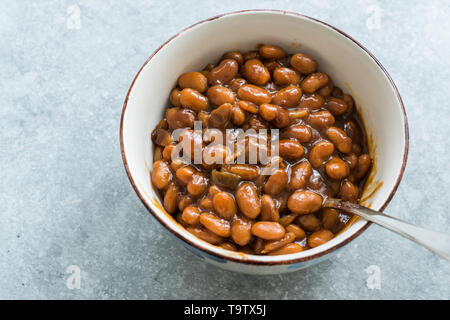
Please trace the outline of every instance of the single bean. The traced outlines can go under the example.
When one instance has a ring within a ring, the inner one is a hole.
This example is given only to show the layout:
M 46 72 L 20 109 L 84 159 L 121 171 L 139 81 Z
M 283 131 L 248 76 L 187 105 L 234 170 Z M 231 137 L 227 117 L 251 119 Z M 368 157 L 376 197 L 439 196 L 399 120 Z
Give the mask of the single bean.
M 206 77 L 201 73 L 199 72 L 187 72 L 183 74 L 178 78 L 178 86 L 182 89 L 186 88 L 190 88 L 196 90 L 201 93 L 205 91 L 206 91 L 208 81 Z
M 294 160 L 302 157 L 304 153 L 304 150 L 302 146 L 298 141 L 290 139 L 284 139 L 279 141 L 279 153 L 281 157 Z
M 260 220 L 263 221 L 271 221 L 278 222 L 280 218 L 279 212 L 275 202 L 271 196 L 269 195 L 263 195 L 261 198 L 261 211 Z
M 357 166 L 358 162 L 358 156 L 355 155 L 357 154 L 351 153 L 344 155 L 344 158 L 343 158 L 348 164 L 350 169 L 352 170 Z
M 333 157 L 326 163 L 325 168 L 327 174 L 331 179 L 340 180 L 348 176 L 350 171 L 349 167 L 346 162 L 341 159 L 338 157 Z
M 267 121 L 271 121 L 274 120 L 277 116 L 279 111 L 279 107 L 278 106 L 273 104 L 264 103 L 262 104 L 261 104 L 259 108 L 259 112 L 262 118 Z
M 322 166 L 325 161 L 327 161 L 334 151 L 334 146 L 331 142 L 324 140 L 326 141 L 321 141 L 317 143 L 311 148 L 309 156 L 309 161 L 314 168 L 318 168 Z
M 209 103 L 208 98 L 203 95 L 199 92 L 193 89 L 189 88 L 186 88 L 181 91 L 180 96 L 180 102 L 182 106 L 182 107 L 190 109 L 199 112 L 197 111 L 207 110 L 209 107 Z
M 304 92 L 309 93 L 313 93 L 324 86 L 328 83 L 329 77 L 324 73 L 317 72 L 319 73 L 313 73 L 309 74 L 306 78 L 302 80 L 300 86 L 303 91 Z
M 253 115 L 249 118 L 248 123 L 248 128 L 251 128 L 256 130 L 257 131 L 260 129 L 267 129 L 267 125 L 258 118 L 260 117 L 255 117 L 257 116 Z
M 206 197 L 201 198 L 199 202 L 199 207 L 200 207 L 205 210 L 209 210 L 208 211 L 213 209 L 212 199 L 210 197 Z
M 280 106 L 285 108 L 289 108 L 297 105 L 299 102 L 302 95 L 302 91 L 298 86 L 292 85 L 290 85 L 280 90 L 272 96 L 272 103 Z
M 225 103 L 220 106 L 212 111 L 209 118 L 208 119 L 208 127 L 213 128 L 217 128 L 222 129 L 226 128 L 227 124 L 228 124 L 232 117 L 233 112 L 233 108 L 231 104 L 229 103 Z
M 220 192 L 213 196 L 213 206 L 215 213 L 216 213 L 222 218 L 229 220 L 234 217 L 237 212 L 236 204 L 235 203 L 234 199 L 231 195 L 226 192 Z
M 167 189 L 164 196 L 163 203 L 164 207 L 168 213 L 173 213 L 176 211 L 177 207 L 179 192 L 179 188 L 177 184 L 173 183 L 171 183 L 167 188 Z
M 327 83 L 327 84 L 320 89 L 319 90 L 318 92 L 321 96 L 326 97 L 330 96 L 334 88 L 334 83 L 330 76 Z
M 329 110 L 334 116 L 338 116 L 343 114 L 347 111 L 348 107 L 346 102 L 343 100 L 338 98 L 332 97 L 328 97 L 325 102 L 323 106 L 325 108 Z
M 178 204 L 178 210 L 182 211 L 181 212 L 187 207 L 193 204 L 194 202 L 194 197 L 190 196 L 192 195 L 185 194 L 180 197 Z
M 333 115 L 330 112 L 326 111 L 319 111 L 310 114 L 307 120 L 308 124 L 317 129 L 320 130 L 326 129 L 327 127 L 331 126 L 335 123 L 335 119 Z
M 307 187 L 314 190 L 318 190 L 324 188 L 326 188 L 326 184 L 325 184 L 324 180 L 320 174 L 313 174 L 309 179 Z
M 352 139 L 353 143 L 360 144 L 362 144 L 363 140 L 363 134 L 360 128 L 356 122 L 352 120 L 350 120 L 344 124 L 344 130 L 347 135 Z
M 198 196 L 204 192 L 206 190 L 208 183 L 207 179 L 201 174 L 195 174 L 192 179 L 187 185 L 187 190 L 190 194 L 194 196 Z
M 267 59 L 277 60 L 278 59 L 284 58 L 286 55 L 285 51 L 281 48 L 277 46 L 273 45 L 263 45 L 259 47 L 259 53 L 262 58 Z
M 239 208 L 245 216 L 251 219 L 254 219 L 260 214 L 261 210 L 260 200 L 258 196 L 257 192 L 255 188 L 252 184 L 246 182 L 241 184 L 237 189 L 235 197 Z
M 306 55 L 301 53 L 298 53 L 293 55 L 290 59 L 290 64 L 294 69 L 303 74 L 309 74 L 317 71 L 318 63 L 312 58 Z
M 337 223 L 339 218 L 339 211 L 335 209 L 331 208 L 323 208 L 321 211 L 321 218 L 322 224 L 324 228 L 329 230 L 333 230 L 333 229 Z
M 167 119 L 164 118 L 160 120 L 155 129 L 159 129 L 158 128 L 167 130 L 169 128 L 168 126 Z
M 195 225 L 199 224 L 200 220 L 200 211 L 198 207 L 194 206 L 187 206 L 182 212 L 182 220 L 187 224 L 191 225 Z
M 298 216 L 299 215 L 294 213 L 290 213 L 286 215 L 285 215 L 280 218 L 279 222 L 282 226 L 286 226 L 292 223 Z
M 211 213 L 210 213 L 205 212 L 200 214 L 200 218 L 199 220 L 202 225 L 207 229 L 217 235 L 221 237 L 228 238 L 231 234 L 231 229 L 230 224 L 227 220 L 223 219 L 222 219 Z
M 251 229 L 252 234 L 255 236 L 265 240 L 277 240 L 283 238 L 285 234 L 285 230 L 283 226 L 277 222 L 265 221 L 259 221 L 254 224 Z
M 223 55 L 223 59 L 232 59 L 236 60 L 240 67 L 244 62 L 244 58 L 241 52 L 237 51 L 231 51 L 229 52 L 228 52 Z
M 305 143 L 311 140 L 312 134 L 311 129 L 307 126 L 299 124 L 295 124 L 286 128 L 281 132 L 281 136 L 284 138 L 292 138 L 297 140 L 301 143 Z
M 264 86 L 270 79 L 270 74 L 268 70 L 260 60 L 256 59 L 250 59 L 252 60 L 248 60 L 244 63 L 243 70 L 243 74 L 248 81 L 256 85 L 260 86 Z
M 369 155 L 367 154 L 363 154 L 359 156 L 357 166 L 355 170 L 355 176 L 357 179 L 361 179 L 362 178 L 366 175 L 369 170 L 371 166 L 371 160 Z
M 161 190 L 166 188 L 168 185 L 172 177 L 172 174 L 170 169 L 168 165 L 165 161 L 159 160 L 155 162 L 154 162 L 153 166 L 152 177 L 152 182 L 157 188 Z
M 203 70 L 199 72 L 203 75 L 204 75 L 207 79 L 210 71 L 211 70 Z
M 275 70 L 276 69 L 282 67 L 281 63 L 277 61 L 272 60 L 270 61 L 265 61 L 264 64 L 265 66 L 268 70 L 271 75 L 273 75 L 273 73 Z
M 255 103 L 256 105 L 260 105 L 264 103 L 270 103 L 272 99 L 272 97 L 269 92 L 262 88 L 254 85 L 248 84 L 247 84 L 240 87 L 237 94 L 238 94 L 239 99 L 244 100 L 246 100 Z
M 351 152 L 352 146 L 352 140 L 345 132 L 345 131 L 339 128 L 335 127 L 329 127 L 326 131 L 326 133 L 328 137 L 334 144 L 339 151 L 343 153 L 347 153 Z
M 207 96 L 211 104 L 218 106 L 223 105 L 221 104 L 228 103 L 233 104 L 235 101 L 236 97 L 233 91 L 221 85 L 217 85 L 210 87 L 207 92 Z
M 296 223 L 299 224 L 300 227 L 309 232 L 313 232 L 319 230 L 320 228 L 320 221 L 317 217 L 316 215 L 311 213 L 311 214 L 302 215 L 300 216 L 296 219 Z
M 172 90 L 169 97 L 170 103 L 175 107 L 181 107 L 180 96 L 181 90 L 180 90 L 176 88 Z
M 304 189 L 306 186 L 313 172 L 311 166 L 307 161 L 304 161 L 292 167 L 291 174 L 290 185 L 290 190 Z
M 189 225 L 182 220 L 182 212 L 179 212 L 177 213 L 175 218 L 177 222 L 185 228 L 187 228 Z
M 324 105 L 325 100 L 321 95 L 316 93 L 311 93 L 313 94 L 304 94 L 301 98 L 299 103 L 299 107 L 303 108 L 307 108 L 311 110 L 315 110 L 320 108 Z
M 166 130 L 161 128 L 156 128 L 152 133 L 152 139 L 155 144 L 162 146 L 166 146 L 172 143 L 172 137 L 170 133 Z
M 190 110 L 177 107 L 173 108 L 169 108 L 166 112 L 166 118 L 170 129 L 173 130 L 181 128 L 193 128 L 194 126 L 195 117 L 194 113 Z
M 327 182 L 326 186 L 327 190 L 325 191 L 328 197 L 337 197 L 338 194 L 340 189 L 340 185 L 342 181 L 340 180 L 333 179 L 329 179 Z
M 163 151 L 162 155 L 164 160 L 168 162 L 170 162 L 172 159 L 172 152 L 174 152 L 176 148 L 176 145 L 172 144 L 167 146 L 166 146 Z
M 177 179 L 184 185 L 187 185 L 192 179 L 196 171 L 193 167 L 189 166 L 184 166 L 186 167 L 182 167 L 176 170 L 175 174 Z
M 301 240 L 305 238 L 306 236 L 306 235 L 305 231 L 298 226 L 294 224 L 289 224 L 289 225 L 285 227 L 286 231 L 287 232 L 291 232 L 295 234 L 295 239 L 297 240 Z
M 291 124 L 291 120 L 290 111 L 287 111 L 286 109 L 276 106 L 278 107 L 277 110 L 278 110 L 275 119 L 272 120 L 272 124 L 277 128 L 284 128 L 290 125 Z
M 214 145 L 209 145 L 203 148 L 202 157 L 202 161 L 201 166 L 208 171 L 214 170 L 217 165 L 225 163 L 225 159 L 227 158 L 227 154 L 228 154 L 225 146 L 218 144 L 217 145 L 213 144 Z
M 305 117 L 309 116 L 310 112 L 310 110 L 306 108 L 297 108 L 292 110 L 292 109 L 288 111 L 289 115 L 290 118 L 293 119 L 305 118 Z
M 294 233 L 290 232 L 286 232 L 284 237 L 278 240 L 267 241 L 261 253 L 267 253 L 271 251 L 279 249 L 290 243 L 294 241 L 296 237 Z
M 348 180 L 344 180 L 341 185 L 339 196 L 342 200 L 347 201 L 354 203 L 357 203 L 359 194 L 359 188 L 353 184 L 353 183 Z
M 230 172 L 231 172 L 238 175 L 245 180 L 252 180 L 259 176 L 259 166 L 240 164 L 235 164 L 230 167 Z
M 245 247 L 241 247 L 239 250 L 239 252 L 246 254 L 255 254 L 255 253 L 252 248 L 251 248 L 248 246 L 243 246 Z
M 233 106 L 232 110 L 232 114 L 231 118 L 234 125 L 239 126 L 243 125 L 246 119 L 246 117 L 245 113 L 241 108 L 237 106 Z
M 257 237 L 252 241 L 251 246 L 255 254 L 262 254 L 263 249 L 264 251 L 265 240 L 260 238 L 257 238 Z
M 300 83 L 300 75 L 294 70 L 290 68 L 282 67 L 278 67 L 280 68 L 276 68 L 273 72 L 273 79 L 275 83 L 276 84 L 280 86 L 297 85 Z
M 241 78 L 236 78 L 232 80 L 229 85 L 229 90 L 230 88 L 233 92 L 237 93 L 238 89 L 242 86 L 248 83 L 247 82 L 245 79 Z
M 235 243 L 239 245 L 239 246 L 243 246 L 247 245 L 250 241 L 252 237 L 251 228 L 252 228 L 252 224 L 246 219 L 242 217 L 237 217 L 239 218 L 234 219 L 231 225 L 231 237 Z
M 205 228 L 201 226 L 190 226 L 186 228 L 186 230 L 198 238 L 212 244 L 218 244 L 223 241 L 223 238 L 211 232 Z
M 338 98 L 342 98 L 343 97 L 343 93 L 342 89 L 339 89 L 341 88 L 335 86 L 332 91 L 331 96 Z
M 287 184 L 288 180 L 288 175 L 285 170 L 281 169 L 276 169 L 269 177 L 265 185 L 264 184 L 264 189 L 265 193 L 272 195 L 277 195 L 281 193 L 285 188 Z
M 312 248 L 314 248 L 323 244 L 327 242 L 332 239 L 334 235 L 331 231 L 324 229 L 317 231 L 312 234 L 308 237 L 308 245 Z
M 237 251 L 237 249 L 235 245 L 233 243 L 229 242 L 224 242 L 220 244 L 220 248 L 221 247 L 224 249 L 232 251 Z
M 223 59 L 217 67 L 211 69 L 208 75 L 208 80 L 211 85 L 222 84 L 226 84 L 230 82 L 236 76 L 238 72 L 239 66 L 237 61 L 233 59 Z
M 277 250 L 272 251 L 268 253 L 269 256 L 280 255 L 294 254 L 295 253 L 301 252 L 303 251 L 303 247 L 300 245 L 296 243 L 290 243 L 282 247 Z
M 243 110 L 253 114 L 257 114 L 258 112 L 258 106 L 251 102 L 243 100 L 240 101 L 236 104 Z
M 209 195 L 214 196 L 219 193 L 224 191 L 218 186 L 216 185 L 211 185 L 208 190 Z
M 356 155 L 360 156 L 362 152 L 362 148 L 361 145 L 357 144 L 358 143 L 354 143 L 352 144 L 352 148 L 351 152 L 355 153 Z
M 212 70 L 214 67 L 215 66 L 210 63 L 206 65 L 205 66 L 202 71 L 208 71 L 208 72 Z
M 289 196 L 287 204 L 288 207 L 291 212 L 299 214 L 308 214 L 317 211 L 321 208 L 322 204 L 322 196 L 316 193 L 311 191 L 307 191 L 297 190 Z

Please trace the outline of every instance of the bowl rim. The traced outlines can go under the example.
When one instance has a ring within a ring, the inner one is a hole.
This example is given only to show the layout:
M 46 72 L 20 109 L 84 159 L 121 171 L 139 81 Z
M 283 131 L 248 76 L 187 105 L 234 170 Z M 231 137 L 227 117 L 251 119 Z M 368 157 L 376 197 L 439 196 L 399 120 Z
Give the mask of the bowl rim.
M 153 52 L 140 68 L 133 80 L 128 90 L 122 109 L 120 124 L 120 144 L 122 159 L 127 175 L 132 186 L 141 201 L 150 213 L 167 229 L 183 241 L 197 249 L 211 255 L 233 262 L 250 265 L 282 265 L 299 263 L 315 259 L 326 255 L 334 251 L 350 242 L 363 233 L 373 222 L 368 221 L 358 230 L 354 234 L 324 251 L 318 252 L 310 256 L 295 258 L 289 258 L 290 255 L 280 255 L 278 260 L 266 261 L 254 260 L 251 255 L 246 255 L 245 259 L 227 255 L 213 251 L 208 248 L 204 248 L 199 246 L 171 227 L 162 220 L 145 201 L 134 180 L 129 169 L 124 147 L 123 134 L 123 123 L 129 97 L 135 83 L 141 72 L 155 55 L 165 46 L 171 41 L 185 32 L 198 25 L 224 17 L 244 13 L 272 13 L 290 15 L 313 21 L 332 29 L 350 40 L 366 53 L 377 65 L 382 71 L 390 83 L 395 93 L 401 108 L 404 121 L 405 142 L 403 153 L 402 165 L 393 188 L 380 209 L 381 212 L 387 207 L 397 190 L 403 177 L 408 157 L 409 149 L 409 129 L 407 116 L 403 101 L 397 87 L 389 74 L 384 67 L 370 51 L 364 46 L 346 33 L 335 27 L 323 21 L 295 12 L 283 10 L 271 9 L 248 9 L 233 11 L 217 15 L 197 22 L 181 30 L 167 40 Z

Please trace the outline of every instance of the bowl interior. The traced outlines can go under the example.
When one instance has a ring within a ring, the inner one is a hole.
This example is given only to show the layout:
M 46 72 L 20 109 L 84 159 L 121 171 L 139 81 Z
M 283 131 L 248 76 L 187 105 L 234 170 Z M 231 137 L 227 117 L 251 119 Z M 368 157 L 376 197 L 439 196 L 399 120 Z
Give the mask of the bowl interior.
M 128 94 L 123 113 L 121 138 L 124 157 L 130 178 L 136 190 L 143 201 L 156 215 L 160 221 L 179 236 L 200 248 L 224 256 L 257 261 L 285 261 L 286 256 L 271 257 L 237 254 L 209 244 L 194 237 L 182 227 L 163 209 L 157 196 L 151 185 L 149 172 L 152 164 L 153 152 L 150 136 L 152 130 L 160 120 L 168 103 L 168 95 L 176 83 L 177 77 L 183 72 L 200 70 L 208 63 L 216 63 L 224 52 L 232 50 L 254 50 L 259 43 L 277 44 L 291 53 L 302 52 L 312 56 L 319 62 L 319 69 L 329 74 L 337 85 L 354 97 L 358 110 L 363 118 L 368 135 L 371 155 L 376 161 L 363 194 L 363 203 L 375 209 L 380 209 L 388 202 L 394 191 L 401 176 L 406 155 L 407 141 L 406 120 L 403 113 L 400 98 L 388 76 L 372 57 L 351 39 L 331 27 L 309 18 L 290 13 L 261 11 L 263 12 L 243 12 L 231 14 L 208 20 L 189 28 L 175 36 L 158 50 L 146 63 L 137 76 Z M 358 232 L 367 222 L 358 220 L 336 237 L 322 246 L 293 255 L 289 255 L 289 259 L 310 257 L 329 250 Z

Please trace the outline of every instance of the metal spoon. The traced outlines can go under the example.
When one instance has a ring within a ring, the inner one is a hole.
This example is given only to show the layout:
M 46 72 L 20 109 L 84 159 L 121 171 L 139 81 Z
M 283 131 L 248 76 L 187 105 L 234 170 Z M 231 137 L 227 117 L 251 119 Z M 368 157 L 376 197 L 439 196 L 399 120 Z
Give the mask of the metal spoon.
M 383 213 L 352 203 L 336 199 L 328 199 L 323 206 L 342 210 L 356 215 L 397 233 L 404 237 L 409 239 L 421 245 L 442 257 L 450 261 L 450 235 L 436 232 L 424 229 L 410 224 L 401 220 L 389 216 Z

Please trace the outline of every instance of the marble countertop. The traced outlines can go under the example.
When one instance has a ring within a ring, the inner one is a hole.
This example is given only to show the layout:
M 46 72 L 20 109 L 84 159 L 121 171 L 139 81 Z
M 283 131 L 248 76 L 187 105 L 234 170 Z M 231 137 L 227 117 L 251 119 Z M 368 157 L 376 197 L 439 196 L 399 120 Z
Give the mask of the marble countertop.
M 446 1 L 260 1 L 181 1 L 42 1 L 1 1 L 0 6 L 0 92 L 2 99 L 0 110 L 0 298 L 51 299 L 174 299 L 178 298 L 251 299 L 450 299 L 450 264 L 421 247 L 377 226 L 372 227 L 328 261 L 295 273 L 275 276 L 250 276 L 224 271 L 205 264 L 179 245 L 149 214 L 134 193 L 123 168 L 118 139 L 120 114 L 126 92 L 139 67 L 160 44 L 181 29 L 207 17 L 234 10 L 253 8 L 271 8 L 295 11 L 323 20 L 351 35 L 372 51 L 390 73 L 403 97 L 409 119 L 411 141 L 408 165 L 402 183 L 387 212 L 400 218 L 434 230 L 450 233 L 450 216 L 448 208 L 450 189 L 449 127 L 450 115 L 449 65 L 450 55 L 450 4 Z M 80 271 L 80 282 L 73 281 Z

